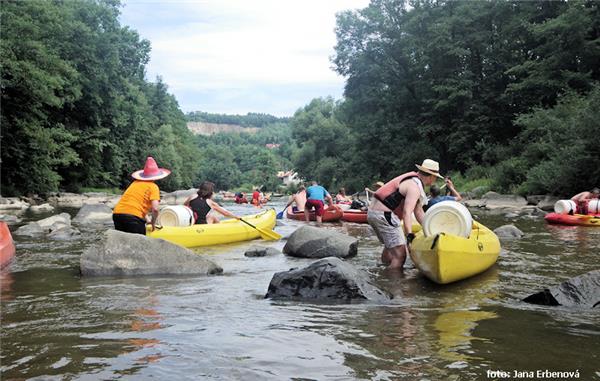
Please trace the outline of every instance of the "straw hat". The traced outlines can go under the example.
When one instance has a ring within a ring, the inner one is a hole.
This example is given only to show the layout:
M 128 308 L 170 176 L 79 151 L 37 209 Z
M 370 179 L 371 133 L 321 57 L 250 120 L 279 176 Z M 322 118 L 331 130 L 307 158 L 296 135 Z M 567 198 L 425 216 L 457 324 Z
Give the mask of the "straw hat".
M 416 164 L 416 166 L 419 170 L 436 176 L 442 179 L 444 179 L 444 177 L 439 174 L 439 163 L 433 160 L 429 159 L 425 159 L 421 165 Z
M 159 180 L 168 176 L 171 172 L 169 169 L 159 168 L 156 162 L 153 158 L 149 156 L 146 160 L 146 162 L 143 170 L 139 170 L 132 173 L 132 177 L 137 180 L 148 181 L 152 181 Z

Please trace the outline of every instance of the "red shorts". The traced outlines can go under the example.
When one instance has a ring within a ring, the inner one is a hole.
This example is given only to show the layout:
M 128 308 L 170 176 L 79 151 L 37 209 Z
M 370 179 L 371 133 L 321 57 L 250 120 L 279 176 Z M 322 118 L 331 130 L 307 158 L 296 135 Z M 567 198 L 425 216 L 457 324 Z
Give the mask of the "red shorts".
M 316 216 L 323 216 L 324 212 L 324 202 L 320 200 L 307 199 L 305 206 L 305 209 L 310 211 L 310 210 L 314 208 Z

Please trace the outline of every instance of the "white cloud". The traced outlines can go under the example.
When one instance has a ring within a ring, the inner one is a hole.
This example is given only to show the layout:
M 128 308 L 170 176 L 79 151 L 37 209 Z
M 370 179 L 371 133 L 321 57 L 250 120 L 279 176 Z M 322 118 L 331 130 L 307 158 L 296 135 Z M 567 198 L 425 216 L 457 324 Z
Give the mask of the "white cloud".
M 338 88 L 337 94 L 316 94 L 311 96 L 340 95 L 343 87 L 343 79 L 332 70 L 329 58 L 334 52 L 335 38 L 335 13 L 346 9 L 366 7 L 368 0 L 336 1 L 313 1 L 232 0 L 220 1 L 207 1 L 150 2 L 128 1 L 123 11 L 122 22 L 139 31 L 141 36 L 150 40 L 152 45 L 151 61 L 148 66 L 148 76 L 151 80 L 157 75 L 161 76 L 178 99 L 184 111 L 196 110 L 203 106 L 201 101 L 194 107 L 194 97 L 206 100 L 206 95 L 211 93 L 217 98 L 230 101 L 236 99 L 236 107 L 230 104 L 221 106 L 223 110 L 236 109 L 238 114 L 252 111 L 288 115 L 312 99 L 303 100 L 295 106 L 283 99 L 268 99 L 268 95 L 263 93 L 263 105 L 270 108 L 277 104 L 279 109 L 249 109 L 254 102 L 244 105 L 240 95 L 251 93 L 254 87 L 289 87 L 298 91 L 300 85 L 307 89 Z M 217 112 L 221 111 L 202 108 L 202 111 Z M 275 91 L 278 97 L 285 96 L 281 91 Z M 289 99 L 296 101 L 294 94 L 290 94 Z

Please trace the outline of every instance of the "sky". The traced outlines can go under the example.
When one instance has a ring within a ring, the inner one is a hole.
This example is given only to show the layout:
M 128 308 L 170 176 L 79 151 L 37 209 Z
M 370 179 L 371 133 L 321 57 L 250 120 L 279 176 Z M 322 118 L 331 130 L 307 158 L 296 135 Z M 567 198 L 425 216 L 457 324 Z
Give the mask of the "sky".
M 139 32 L 140 37 L 150 41 L 152 48 L 150 61 L 146 68 L 147 80 L 154 82 L 160 75 L 184 112 L 196 111 L 244 115 L 249 112 L 265 113 L 277 116 L 292 116 L 294 112 L 308 104 L 313 98 L 331 96 L 339 100 L 342 96 L 345 79 L 333 71 L 331 60 L 336 42 L 335 29 L 335 14 L 343 10 L 365 8 L 369 0 L 196 0 L 124 0 L 120 22 Z

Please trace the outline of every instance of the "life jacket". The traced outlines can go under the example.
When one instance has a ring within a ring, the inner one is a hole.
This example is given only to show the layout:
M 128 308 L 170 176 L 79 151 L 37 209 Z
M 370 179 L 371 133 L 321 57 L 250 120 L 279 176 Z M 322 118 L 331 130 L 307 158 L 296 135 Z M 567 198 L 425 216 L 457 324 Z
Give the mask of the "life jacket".
M 400 193 L 399 188 L 400 183 L 412 178 L 419 177 L 416 171 L 406 173 L 395 178 L 385 184 L 374 193 L 374 197 L 384 205 L 392 211 L 398 208 L 404 200 L 405 196 Z

